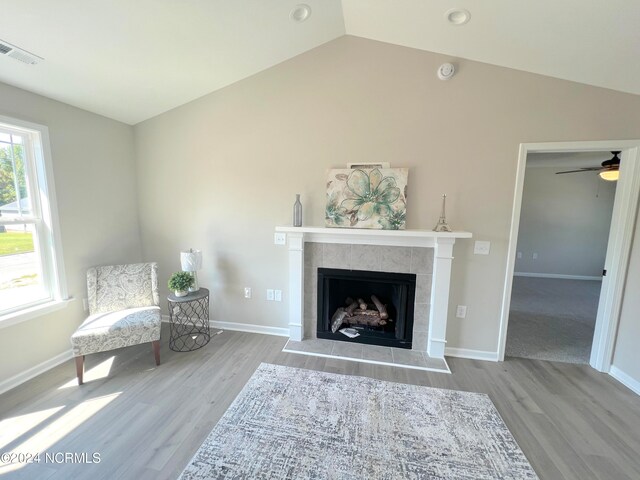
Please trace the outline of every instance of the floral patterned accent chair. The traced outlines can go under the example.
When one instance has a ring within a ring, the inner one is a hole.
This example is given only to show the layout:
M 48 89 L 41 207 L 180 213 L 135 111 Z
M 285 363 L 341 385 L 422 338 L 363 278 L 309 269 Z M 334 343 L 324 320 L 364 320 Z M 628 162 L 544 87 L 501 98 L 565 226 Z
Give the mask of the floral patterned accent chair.
M 161 317 L 159 301 L 156 263 L 140 263 L 136 264 L 93 267 L 87 271 L 88 302 L 90 316 L 82 323 L 71 337 L 71 342 L 76 362 L 76 368 L 79 386 L 83 384 L 84 360 L 85 355 L 151 342 L 155 357 L 156 365 L 160 365 L 160 343 Z

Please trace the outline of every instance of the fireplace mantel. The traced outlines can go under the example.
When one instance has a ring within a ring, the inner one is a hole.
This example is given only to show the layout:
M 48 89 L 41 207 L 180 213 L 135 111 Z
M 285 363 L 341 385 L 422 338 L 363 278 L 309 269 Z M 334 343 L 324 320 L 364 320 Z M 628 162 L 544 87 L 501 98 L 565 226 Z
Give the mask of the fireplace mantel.
M 372 245 L 419 247 L 429 247 L 433 248 L 444 240 L 454 241 L 458 238 L 472 238 L 472 233 L 463 231 L 445 232 L 435 232 L 431 230 L 382 230 L 339 228 L 276 226 L 276 232 L 286 233 L 291 235 L 302 234 L 305 242 L 332 243 L 340 243 Z
M 449 232 L 436 232 L 429 230 L 380 230 L 314 227 L 277 226 L 275 230 L 280 233 L 286 233 L 289 253 L 289 317 L 290 339 L 298 341 L 302 340 L 304 329 L 304 242 L 334 243 L 362 245 L 375 245 L 405 247 L 422 247 L 434 249 L 433 277 L 431 294 L 428 336 L 426 351 L 431 358 L 444 358 L 451 272 L 451 266 L 453 258 L 453 249 L 456 239 L 472 238 L 472 233 L 463 231 Z

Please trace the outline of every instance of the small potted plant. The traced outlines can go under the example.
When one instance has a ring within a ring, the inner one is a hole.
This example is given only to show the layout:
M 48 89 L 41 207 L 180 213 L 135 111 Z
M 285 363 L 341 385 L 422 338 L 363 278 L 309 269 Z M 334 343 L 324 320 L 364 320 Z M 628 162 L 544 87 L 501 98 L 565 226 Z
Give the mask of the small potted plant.
M 182 297 L 187 295 L 190 287 L 193 286 L 194 280 L 193 276 L 188 272 L 182 272 L 173 273 L 168 282 L 168 286 L 170 290 L 173 290 L 176 297 Z

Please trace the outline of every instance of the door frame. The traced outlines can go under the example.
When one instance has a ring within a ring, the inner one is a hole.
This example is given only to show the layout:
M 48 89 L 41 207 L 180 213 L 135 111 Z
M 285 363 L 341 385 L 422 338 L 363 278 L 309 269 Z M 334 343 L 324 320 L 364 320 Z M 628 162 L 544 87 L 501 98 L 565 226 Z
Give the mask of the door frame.
M 530 143 L 520 143 L 509 241 L 499 334 L 498 353 L 499 362 L 504 360 L 519 228 L 527 155 L 531 153 L 560 153 L 564 152 L 621 151 L 620 179 L 617 184 L 605 262 L 607 273 L 603 278 L 590 360 L 590 365 L 598 371 L 609 372 L 611 365 L 631 247 L 640 194 L 640 140 L 606 140 L 600 141 Z

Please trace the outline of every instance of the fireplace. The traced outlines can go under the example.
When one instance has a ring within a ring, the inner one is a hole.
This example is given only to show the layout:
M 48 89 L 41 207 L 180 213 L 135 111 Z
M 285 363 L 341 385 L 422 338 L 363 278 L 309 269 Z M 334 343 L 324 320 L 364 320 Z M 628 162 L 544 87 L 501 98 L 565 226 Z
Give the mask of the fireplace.
M 472 238 L 470 232 L 434 232 L 430 230 L 371 230 L 344 228 L 302 227 L 280 226 L 275 228 L 278 235 L 276 244 L 285 240 L 288 250 L 289 283 L 288 287 L 288 322 L 290 341 L 299 342 L 317 337 L 317 269 L 322 267 L 416 274 L 416 285 L 412 339 L 412 350 L 424 352 L 431 358 L 444 359 L 445 350 L 451 270 L 455 240 Z
M 412 345 L 416 280 L 416 274 L 322 268 L 318 268 L 317 279 L 317 338 L 411 349 Z M 346 332 L 355 332 L 359 335 L 352 338 L 339 331 L 346 328 L 353 329 Z

